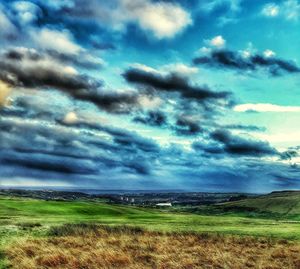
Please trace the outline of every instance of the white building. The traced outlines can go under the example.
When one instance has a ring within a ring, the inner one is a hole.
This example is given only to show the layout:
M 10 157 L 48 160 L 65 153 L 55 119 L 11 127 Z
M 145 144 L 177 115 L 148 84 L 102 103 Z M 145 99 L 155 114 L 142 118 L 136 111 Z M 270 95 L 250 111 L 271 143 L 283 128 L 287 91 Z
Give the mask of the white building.
M 173 205 L 169 202 L 165 203 L 157 203 L 156 206 L 166 207 L 170 207 Z

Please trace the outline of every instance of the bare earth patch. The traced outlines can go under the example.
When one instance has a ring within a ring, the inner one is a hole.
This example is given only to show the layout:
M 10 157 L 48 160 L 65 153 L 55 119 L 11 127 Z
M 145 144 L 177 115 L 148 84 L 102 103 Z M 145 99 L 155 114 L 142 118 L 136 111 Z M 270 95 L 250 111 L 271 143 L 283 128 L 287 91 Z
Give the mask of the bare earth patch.
M 170 269 L 175 268 L 187 268 L 239 269 L 252 268 L 277 269 L 300 268 L 300 245 L 296 243 L 246 237 L 237 237 L 190 233 L 161 233 L 145 231 L 139 228 L 119 227 L 110 227 L 90 225 L 66 225 L 51 230 L 48 237 L 40 239 L 31 239 L 15 244 L 8 249 L 6 254 L 10 261 L 13 268 L 18 269 L 52 268 L 67 269 L 128 268 L 132 269 L 151 268 Z

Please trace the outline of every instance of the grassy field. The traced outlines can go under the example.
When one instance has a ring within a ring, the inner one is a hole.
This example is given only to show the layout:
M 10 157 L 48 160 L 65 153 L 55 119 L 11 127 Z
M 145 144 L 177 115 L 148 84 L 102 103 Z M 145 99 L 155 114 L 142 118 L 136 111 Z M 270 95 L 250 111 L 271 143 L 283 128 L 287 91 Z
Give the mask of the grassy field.
M 0 197 L 0 269 L 5 268 L 6 260 L 5 249 L 21 239 L 45 238 L 52 227 L 68 223 L 93 223 L 109 225 L 128 225 L 141 227 L 150 231 L 169 232 L 180 231 L 187 232 L 216 233 L 228 235 L 245 235 L 259 237 L 270 237 L 300 241 L 299 203 L 300 199 L 299 193 L 285 193 L 281 194 L 274 194 L 257 198 L 228 203 L 212 207 L 197 209 L 201 214 L 178 212 L 169 212 L 146 208 L 140 208 L 129 206 L 112 205 L 95 201 L 76 201 L 70 202 L 37 200 L 26 198 Z
M 248 268 L 275 269 L 292 269 L 300 267 L 300 245 L 282 240 L 280 241 L 252 238 L 248 237 L 223 236 L 208 234 L 174 232 L 170 233 L 152 232 L 137 228 L 133 228 L 126 226 L 119 226 L 115 227 L 92 225 L 72 225 L 69 224 L 50 229 L 49 236 L 41 239 L 22 240 L 7 250 L 7 254 L 14 269 L 31 269 L 48 268 L 71 269 L 82 269 L 117 268 L 138 269 L 142 268 L 149 269 L 153 268 L 162 269 L 186 269 L 203 268 L 220 269 L 224 268 L 244 269 Z

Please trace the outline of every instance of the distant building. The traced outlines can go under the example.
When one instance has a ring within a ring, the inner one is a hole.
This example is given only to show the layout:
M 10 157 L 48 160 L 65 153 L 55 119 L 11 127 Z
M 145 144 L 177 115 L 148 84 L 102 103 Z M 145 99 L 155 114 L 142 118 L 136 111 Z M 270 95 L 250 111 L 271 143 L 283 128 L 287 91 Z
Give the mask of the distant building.
M 168 202 L 166 203 L 157 203 L 156 206 L 163 207 L 171 207 L 172 205 L 172 203 Z

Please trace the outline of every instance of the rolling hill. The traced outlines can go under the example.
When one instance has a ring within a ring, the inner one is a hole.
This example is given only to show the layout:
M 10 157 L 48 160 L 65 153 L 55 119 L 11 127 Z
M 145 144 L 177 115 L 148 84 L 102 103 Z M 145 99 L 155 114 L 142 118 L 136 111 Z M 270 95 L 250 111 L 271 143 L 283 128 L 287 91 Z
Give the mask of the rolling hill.
M 273 192 L 269 194 L 245 199 L 237 201 L 227 202 L 205 207 L 199 207 L 198 213 L 215 214 L 239 214 L 245 216 L 252 217 L 258 217 L 278 219 L 287 219 L 291 220 L 300 221 L 300 191 L 282 191 L 280 192 Z

